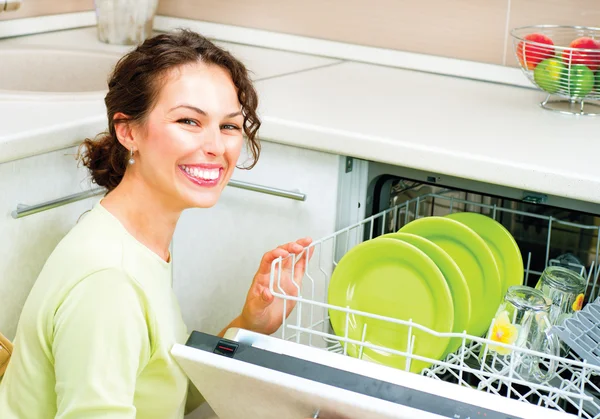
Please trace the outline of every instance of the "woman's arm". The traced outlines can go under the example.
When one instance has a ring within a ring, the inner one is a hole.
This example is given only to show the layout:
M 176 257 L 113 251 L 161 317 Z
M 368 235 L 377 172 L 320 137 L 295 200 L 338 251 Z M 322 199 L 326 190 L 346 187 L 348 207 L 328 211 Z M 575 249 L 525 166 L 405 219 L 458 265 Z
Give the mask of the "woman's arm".
M 137 377 L 150 358 L 150 340 L 143 297 L 136 284 L 124 272 L 112 269 L 98 272 L 82 280 L 69 294 L 55 315 L 52 351 L 56 375 L 57 419 L 100 418 L 123 419 L 135 418 L 136 410 L 133 404 Z

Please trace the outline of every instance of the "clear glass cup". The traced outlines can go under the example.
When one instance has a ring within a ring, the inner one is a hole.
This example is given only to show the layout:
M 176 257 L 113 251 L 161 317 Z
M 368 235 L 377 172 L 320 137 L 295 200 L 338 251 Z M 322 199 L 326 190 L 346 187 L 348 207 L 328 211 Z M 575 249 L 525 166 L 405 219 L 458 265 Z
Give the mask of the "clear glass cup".
M 571 317 L 574 313 L 582 308 L 585 293 L 586 281 L 584 277 L 570 269 L 558 266 L 550 266 L 544 270 L 535 288 L 538 289 L 552 301 L 552 306 L 550 312 L 550 321 L 552 325 L 562 325 L 567 318 Z
M 158 4 L 158 0 L 94 0 L 97 20 L 97 33 L 100 41 L 111 44 L 128 45 L 136 45 L 141 43 L 152 34 L 153 21 Z
M 527 286 L 512 286 L 508 290 L 498 309 L 486 336 L 490 341 L 511 345 L 519 349 L 508 348 L 491 344 L 485 344 L 480 357 L 483 366 L 487 371 L 506 376 L 512 373 L 513 377 L 532 382 L 543 382 L 548 380 L 556 373 L 557 362 L 544 357 L 526 353 L 520 350 L 525 349 L 555 356 L 559 356 L 559 342 L 557 336 L 549 333 L 551 325 L 549 318 L 551 302 L 541 291 Z

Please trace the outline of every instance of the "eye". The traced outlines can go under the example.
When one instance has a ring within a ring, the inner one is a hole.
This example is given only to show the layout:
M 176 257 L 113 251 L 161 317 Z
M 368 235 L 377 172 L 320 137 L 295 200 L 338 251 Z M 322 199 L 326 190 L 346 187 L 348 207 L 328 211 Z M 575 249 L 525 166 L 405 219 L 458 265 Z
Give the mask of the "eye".
M 192 119 L 187 118 L 183 118 L 181 119 L 180 119 L 176 122 L 181 123 L 187 125 L 195 126 L 199 126 L 199 123 L 196 121 Z
M 237 130 L 239 131 L 240 129 L 241 128 L 234 124 L 224 124 L 226 125 L 221 125 L 221 129 L 228 130 Z
M 226 124 L 221 126 L 221 129 L 230 130 L 240 130 L 240 127 L 236 125 L 232 124 Z

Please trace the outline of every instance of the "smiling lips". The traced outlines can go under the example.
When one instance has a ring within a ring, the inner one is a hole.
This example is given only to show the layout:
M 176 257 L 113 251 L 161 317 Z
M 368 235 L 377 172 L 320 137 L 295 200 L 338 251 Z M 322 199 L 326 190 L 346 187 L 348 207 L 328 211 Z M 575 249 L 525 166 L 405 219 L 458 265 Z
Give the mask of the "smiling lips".
M 223 167 L 219 165 L 180 165 L 179 167 L 189 180 L 200 186 L 207 187 L 211 187 L 215 186 L 219 183 L 223 169 Z

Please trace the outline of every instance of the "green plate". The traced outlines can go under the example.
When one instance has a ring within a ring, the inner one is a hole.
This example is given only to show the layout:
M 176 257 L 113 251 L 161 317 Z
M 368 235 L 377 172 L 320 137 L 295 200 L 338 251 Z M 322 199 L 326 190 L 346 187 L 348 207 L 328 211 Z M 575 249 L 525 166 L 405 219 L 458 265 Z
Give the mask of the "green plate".
M 454 315 L 452 299 L 449 288 L 441 271 L 425 253 L 408 243 L 396 239 L 381 238 L 361 243 L 350 250 L 340 261 L 334 271 L 328 288 L 328 300 L 329 304 L 398 319 L 413 321 L 438 332 L 448 332 L 452 331 Z M 357 315 L 349 315 L 348 328 L 348 337 L 358 341 L 362 341 L 363 325 L 367 325 L 365 341 L 372 344 L 401 351 L 407 351 L 408 335 L 408 326 L 401 325 Z M 442 359 L 449 342 L 449 338 L 440 338 L 413 327 L 414 343 L 413 353 L 433 359 Z M 405 370 L 406 364 L 405 357 L 364 347 L 361 358 Z M 330 310 L 330 318 L 333 329 L 338 336 L 345 336 L 346 313 L 336 310 Z M 412 359 L 410 371 L 418 373 L 431 363 Z M 359 357 L 358 346 L 348 343 L 348 355 Z
M 431 241 L 417 235 L 406 233 L 390 233 L 379 237 L 382 238 L 391 238 L 403 241 L 416 247 L 427 255 L 438 267 L 444 276 L 449 287 L 453 299 L 454 311 L 454 325 L 452 331 L 456 333 L 462 333 L 468 329 L 471 316 L 471 301 L 469 289 L 466 280 L 456 262 L 440 247 Z M 449 342 L 446 354 L 455 352 L 462 344 L 462 338 L 454 338 Z
M 472 229 L 479 234 L 490 248 L 496 260 L 498 267 L 502 285 L 502 295 L 505 296 L 508 287 L 516 285 L 522 285 L 524 278 L 524 267 L 521 252 L 516 242 L 511 234 L 502 224 L 487 216 L 477 213 L 463 212 L 461 213 L 454 213 L 446 216 L 464 224 Z
M 467 332 L 476 336 L 482 336 L 486 333 L 488 328 L 501 300 L 501 284 L 498 269 L 493 254 L 483 239 L 471 229 L 458 221 L 443 217 L 432 216 L 415 220 L 402 227 L 400 231 L 415 234 L 428 239 L 438 245 L 447 252 L 460 268 L 468 284 L 471 298 L 471 319 Z

